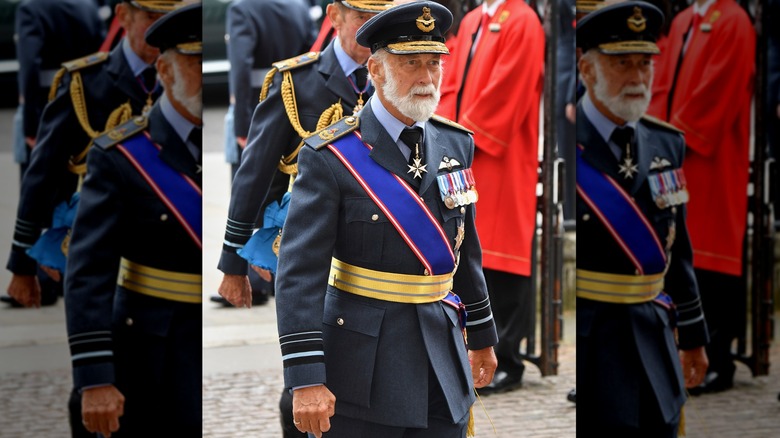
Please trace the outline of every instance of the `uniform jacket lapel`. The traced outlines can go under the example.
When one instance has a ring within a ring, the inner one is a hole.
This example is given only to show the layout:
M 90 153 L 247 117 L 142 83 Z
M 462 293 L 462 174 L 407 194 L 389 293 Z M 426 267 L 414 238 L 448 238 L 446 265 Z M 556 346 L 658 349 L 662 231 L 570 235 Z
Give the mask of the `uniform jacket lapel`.
M 634 182 L 631 187 L 631 193 L 635 193 L 646 180 L 654 152 L 653 151 L 654 147 L 651 141 L 650 132 L 644 127 L 642 123 L 637 123 L 636 130 L 637 141 L 636 150 L 638 162 L 638 172 L 634 178 Z
M 323 76 L 326 82 L 326 87 L 338 97 L 342 99 L 342 104 L 351 114 L 351 110 L 357 103 L 357 95 L 346 78 L 345 74 L 340 65 L 334 51 L 332 43 L 322 52 L 318 68 L 319 71 Z M 368 97 L 364 96 L 364 102 Z
M 372 146 L 373 148 L 369 156 L 377 163 L 389 171 L 397 175 L 416 189 L 419 187 L 419 183 L 412 178 L 412 174 L 408 173 L 408 164 L 397 145 L 376 118 L 371 109 L 370 105 L 366 105 L 360 113 L 360 129 L 363 141 Z
M 146 101 L 146 95 L 141 88 L 132 72 L 128 63 L 124 56 L 121 43 L 114 48 L 110 54 L 108 62 L 107 70 L 113 82 L 115 87 L 119 88 L 126 95 L 138 103 L 142 103 Z
M 435 127 L 433 123 L 428 122 L 425 127 L 424 150 L 424 156 L 427 172 L 423 174 L 423 178 L 420 188 L 420 193 L 424 193 L 432 184 L 436 178 L 438 167 L 442 160 L 445 154 L 445 150 L 443 146 L 438 143 L 439 134 L 439 130 Z
M 150 133 L 152 141 L 161 146 L 162 148 L 159 155 L 161 159 L 177 171 L 186 175 L 201 185 L 201 172 L 198 172 L 198 164 L 188 148 L 162 114 L 159 105 L 155 105 L 152 110 L 149 117 L 150 121 Z
M 582 155 L 584 159 L 590 163 L 593 167 L 619 181 L 623 178 L 618 174 L 619 164 L 617 159 L 591 122 L 587 119 L 580 103 L 577 108 L 577 144 L 584 147 Z

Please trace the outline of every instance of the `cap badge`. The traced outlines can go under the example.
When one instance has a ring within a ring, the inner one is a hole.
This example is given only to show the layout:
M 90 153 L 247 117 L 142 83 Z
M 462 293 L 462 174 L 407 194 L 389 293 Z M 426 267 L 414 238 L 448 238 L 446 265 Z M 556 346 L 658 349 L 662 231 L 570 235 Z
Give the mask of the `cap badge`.
M 435 25 L 435 19 L 432 17 L 430 7 L 423 7 L 423 15 L 416 19 L 416 24 L 417 28 L 424 32 L 430 32 L 434 29 Z
M 642 13 L 642 9 L 637 5 L 634 9 L 634 15 L 627 19 L 628 28 L 633 31 L 637 33 L 644 31 L 646 27 L 646 20 Z

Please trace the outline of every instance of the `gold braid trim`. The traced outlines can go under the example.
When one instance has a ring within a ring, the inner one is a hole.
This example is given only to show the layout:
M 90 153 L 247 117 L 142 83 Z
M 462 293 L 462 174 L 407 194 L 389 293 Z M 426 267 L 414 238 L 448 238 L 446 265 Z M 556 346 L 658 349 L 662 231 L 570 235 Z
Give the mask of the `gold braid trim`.
M 277 67 L 273 67 L 266 75 L 263 82 L 259 98 L 259 102 L 261 102 L 267 98 L 268 92 L 271 85 L 273 81 L 273 78 L 278 69 Z
M 311 133 L 307 131 L 301 126 L 298 115 L 297 104 L 295 97 L 294 85 L 291 72 L 284 71 L 281 87 L 281 94 L 286 113 L 293 128 L 300 137 L 305 138 L 311 135 Z
M 50 102 L 56 97 L 56 93 L 59 86 L 62 78 L 67 71 L 67 68 L 62 68 L 58 70 L 54 77 L 49 91 L 48 100 Z
M 80 72 L 76 71 L 71 74 L 72 79 L 70 87 L 70 92 L 71 98 L 76 115 L 80 124 L 89 137 L 93 139 L 99 136 L 101 134 L 91 128 L 88 117 L 82 80 Z
M 325 110 L 321 115 L 316 126 L 315 132 L 325 128 L 330 125 L 343 118 L 343 108 L 340 101 L 335 103 Z M 303 139 L 301 141 L 294 151 L 289 156 L 283 156 L 278 165 L 278 169 L 282 172 L 289 175 L 293 178 L 297 173 L 297 162 L 293 163 L 304 144 Z M 306 136 L 307 138 L 310 134 Z
M 106 132 L 130 120 L 133 111 L 129 100 L 112 111 L 108 118 L 103 132 Z M 83 150 L 78 154 L 70 158 L 68 164 L 68 170 L 73 173 L 82 177 L 86 174 L 86 164 L 85 159 L 93 144 L 94 137 Z

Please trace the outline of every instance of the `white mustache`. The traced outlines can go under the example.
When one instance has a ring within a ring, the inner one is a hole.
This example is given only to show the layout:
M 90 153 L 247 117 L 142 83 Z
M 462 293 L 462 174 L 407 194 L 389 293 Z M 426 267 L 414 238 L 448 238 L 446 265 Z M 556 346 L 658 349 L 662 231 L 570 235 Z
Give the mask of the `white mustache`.
M 645 98 L 649 97 L 649 88 L 644 85 L 637 85 L 633 86 L 625 86 L 621 91 L 621 98 L 628 94 L 642 94 Z

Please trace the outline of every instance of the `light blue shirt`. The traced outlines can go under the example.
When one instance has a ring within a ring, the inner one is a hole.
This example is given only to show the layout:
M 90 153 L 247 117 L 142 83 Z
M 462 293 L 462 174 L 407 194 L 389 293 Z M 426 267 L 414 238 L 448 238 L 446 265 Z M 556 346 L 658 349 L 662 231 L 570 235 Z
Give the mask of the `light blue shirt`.
M 586 117 L 592 124 L 603 139 L 609 146 L 614 155 L 620 160 L 622 153 L 622 146 L 620 146 L 610 140 L 612 133 L 618 126 L 598 110 L 590 98 L 588 93 L 585 93 L 582 98 L 582 105 L 583 111 Z M 629 126 L 636 129 L 637 121 L 627 122 L 624 126 Z
M 138 77 L 146 68 L 155 66 L 147 64 L 133 51 L 127 38 L 123 38 L 122 43 L 122 50 L 126 60 L 132 72 L 134 77 Z
M 401 121 L 391 114 L 389 112 L 378 97 L 372 96 L 368 102 L 374 114 L 379 122 L 385 129 L 398 146 L 407 161 L 412 151 L 400 138 L 403 129 L 415 126 L 419 127 L 423 129 L 423 140 L 425 136 L 425 128 L 426 122 L 416 122 L 411 126 L 407 126 Z
M 173 106 L 166 94 L 160 95 L 159 102 L 160 108 L 163 115 L 177 134 L 187 146 L 189 151 L 192 153 L 197 161 L 200 157 L 201 151 L 198 146 L 189 141 L 189 136 L 195 125 L 179 113 Z

